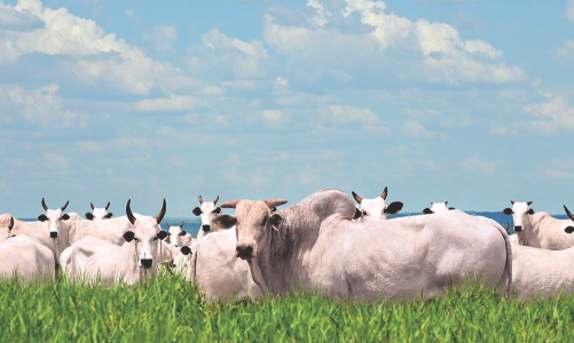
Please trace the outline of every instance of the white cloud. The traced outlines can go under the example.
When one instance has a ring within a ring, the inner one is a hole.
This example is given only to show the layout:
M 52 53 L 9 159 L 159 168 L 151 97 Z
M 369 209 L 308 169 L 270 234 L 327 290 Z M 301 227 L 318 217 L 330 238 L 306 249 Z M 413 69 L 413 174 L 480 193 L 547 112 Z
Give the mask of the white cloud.
M 567 0 L 565 14 L 566 18 L 571 21 L 574 21 L 574 0 Z
M 327 25 L 328 21 L 327 17 L 331 15 L 331 13 L 325 9 L 320 0 L 307 0 L 306 6 L 311 8 L 316 12 L 312 19 L 312 23 L 315 27 L 319 28 L 323 28 Z
M 28 13 L 21 11 L 19 11 L 12 7 L 0 3 L 0 30 L 26 30 L 35 29 L 41 27 L 43 23 L 34 16 Z
M 172 51 L 178 36 L 176 27 L 171 25 L 163 25 L 161 26 L 157 26 L 152 28 L 149 33 L 146 34 L 145 39 L 152 44 L 155 49 L 159 51 Z
M 495 172 L 497 168 L 496 163 L 482 160 L 475 156 L 471 156 L 461 161 L 460 165 L 463 169 L 481 172 L 479 173 L 491 174 Z
M 18 116 L 24 118 L 28 123 L 60 127 L 66 127 L 84 125 L 86 120 L 86 116 L 69 110 L 65 109 L 59 94 L 59 86 L 55 84 L 51 84 L 38 89 L 29 90 L 16 85 L 4 86 L 0 87 L 0 110 L 4 115 L 11 116 Z
M 179 111 L 188 110 L 193 108 L 197 106 L 199 102 L 195 97 L 191 96 L 174 95 L 170 95 L 165 97 L 154 98 L 144 99 L 139 101 L 134 104 L 134 109 L 141 111 L 153 111 L 157 112 L 166 111 Z
M 286 119 L 286 116 L 284 112 L 280 110 L 264 110 L 262 111 L 261 112 L 261 116 L 265 124 L 271 127 L 277 127 L 284 123 Z
M 562 96 L 550 95 L 547 101 L 537 104 L 530 105 L 525 107 L 525 111 L 530 114 L 532 119 L 530 125 L 536 129 L 547 131 L 555 131 L 561 129 L 574 129 L 574 107 Z
M 339 127 L 346 128 L 350 125 L 356 125 L 363 129 L 384 133 L 389 133 L 390 131 L 383 123 L 381 119 L 371 110 L 366 108 L 362 108 L 344 105 L 332 105 L 320 109 L 317 115 L 317 119 L 320 127 Z
M 401 128 L 402 132 L 407 135 L 416 137 L 433 138 L 441 138 L 444 136 L 440 133 L 428 129 L 418 121 L 414 119 L 410 119 L 405 122 Z

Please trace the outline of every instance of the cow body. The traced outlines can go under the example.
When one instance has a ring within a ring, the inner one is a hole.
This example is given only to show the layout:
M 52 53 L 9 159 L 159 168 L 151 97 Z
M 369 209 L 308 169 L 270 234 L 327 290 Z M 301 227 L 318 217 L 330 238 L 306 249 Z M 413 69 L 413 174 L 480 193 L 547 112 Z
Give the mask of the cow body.
M 5 279 L 15 277 L 21 280 L 28 281 L 51 280 L 55 280 L 55 260 L 52 250 L 34 238 L 24 235 L 19 235 L 0 241 L 0 278 Z

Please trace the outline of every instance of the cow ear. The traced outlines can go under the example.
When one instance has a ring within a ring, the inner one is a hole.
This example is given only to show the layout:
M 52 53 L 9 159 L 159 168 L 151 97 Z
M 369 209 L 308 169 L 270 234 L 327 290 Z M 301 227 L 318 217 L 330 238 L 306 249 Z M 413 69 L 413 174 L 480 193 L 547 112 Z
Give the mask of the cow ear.
M 63 220 L 69 220 L 70 218 L 69 214 L 65 213 L 61 216 L 62 221 Z
M 574 228 L 573 226 L 569 226 L 565 228 L 564 231 L 569 234 L 573 233 L 574 232 Z
M 94 215 L 90 212 L 88 212 L 85 214 L 85 218 L 89 220 L 93 220 L 94 219 Z
M 357 208 L 355 208 L 355 212 L 353 216 L 353 219 L 356 219 L 361 218 L 362 214 L 361 210 L 360 210 Z
M 131 242 L 135 237 L 135 233 L 132 231 L 126 231 L 123 235 L 124 240 L 127 242 Z
M 424 209 L 423 209 L 422 213 L 425 214 L 433 214 L 433 212 L 430 208 L 426 208 Z
M 502 212 L 506 215 L 512 215 L 513 213 L 512 209 L 510 208 L 505 208 Z
M 213 226 L 216 228 L 230 228 L 235 225 L 237 221 L 236 217 L 229 215 L 222 215 L 215 217 L 212 222 Z
M 44 222 L 48 220 L 48 217 L 44 214 L 40 214 L 42 215 L 39 215 L 37 219 L 42 222 Z
M 212 212 L 212 213 L 219 214 L 221 211 L 221 207 L 216 207 Z
M 451 207 L 447 208 L 450 210 L 454 210 L 457 208 Z
M 390 205 L 385 208 L 384 212 L 388 214 L 394 214 L 399 212 L 403 207 L 403 203 L 398 201 L 394 202 L 393 201 Z
M 532 215 L 536 212 L 531 208 L 527 211 L 527 214 Z
M 168 233 L 166 231 L 160 230 L 157 235 L 157 237 L 160 241 L 161 240 L 165 239 L 168 235 Z
M 110 212 L 108 213 L 104 216 L 105 219 L 109 219 L 113 217 L 113 213 Z
M 201 209 L 199 207 L 195 207 L 192 211 L 192 213 L 196 216 L 200 216 L 202 213 Z
M 192 253 L 190 247 L 188 246 L 182 246 L 180 250 L 182 254 L 187 256 L 188 255 Z
M 280 214 L 276 213 L 275 213 L 270 216 L 270 224 L 274 227 L 276 228 L 280 226 L 283 222 L 283 218 Z

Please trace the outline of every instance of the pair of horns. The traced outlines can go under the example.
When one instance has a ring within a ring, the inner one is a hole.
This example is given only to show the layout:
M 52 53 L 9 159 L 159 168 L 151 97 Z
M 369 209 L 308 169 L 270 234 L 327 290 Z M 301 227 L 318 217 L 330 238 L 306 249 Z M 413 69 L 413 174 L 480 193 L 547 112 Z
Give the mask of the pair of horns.
M 203 204 L 204 200 L 202 196 L 203 195 L 199 195 L 198 200 L 200 204 Z M 219 195 L 217 195 L 214 201 L 213 202 L 215 206 L 219 200 Z
M 128 218 L 128 219 L 132 225 L 136 222 L 136 218 L 132 211 L 131 206 L 131 200 L 130 198 L 127 202 L 126 207 L 126 214 Z M 164 197 L 163 201 L 162 206 L 159 212 L 155 218 L 157 223 L 159 224 L 163 219 L 166 213 L 166 200 Z
M 45 198 L 42 198 L 41 203 L 44 210 L 45 211 L 47 211 L 49 209 L 45 201 Z M 68 206 L 69 205 L 69 201 L 68 201 L 63 205 L 65 206 L 61 207 L 61 211 L 65 211 L 65 210 Z
M 527 201 L 527 205 L 530 206 L 532 205 L 533 201 Z M 515 202 L 514 200 L 513 200 L 510 201 L 513 206 Z
M 109 208 L 111 204 L 109 201 L 105 207 L 106 212 Z M 90 202 L 90 206 L 93 211 L 95 208 L 95 207 L 92 202 Z
M 352 195 L 356 202 L 360 204 L 363 200 L 363 197 L 362 197 L 356 193 L 357 192 L 352 191 Z M 385 187 L 383 191 L 381 192 L 380 197 L 385 201 L 388 195 L 388 187 Z
M 271 209 L 273 209 L 277 207 L 285 204 L 288 203 L 288 200 L 282 199 L 268 199 L 262 201 Z M 220 205 L 221 208 L 236 208 L 239 202 L 243 201 L 241 200 L 231 200 L 225 202 Z

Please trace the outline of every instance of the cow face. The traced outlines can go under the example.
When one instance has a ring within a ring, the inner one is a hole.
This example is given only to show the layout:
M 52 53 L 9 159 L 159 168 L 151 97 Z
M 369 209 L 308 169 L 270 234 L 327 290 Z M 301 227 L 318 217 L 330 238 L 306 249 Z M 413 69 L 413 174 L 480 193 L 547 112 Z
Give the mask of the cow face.
M 270 230 L 279 230 L 284 218 L 273 210 L 278 206 L 287 203 L 288 200 L 274 199 L 272 200 L 259 201 L 243 200 L 226 202 L 220 206 L 224 208 L 236 208 L 236 216 L 226 215 L 220 215 L 214 219 L 214 225 L 225 228 L 229 228 L 235 225 L 237 232 L 236 256 L 245 260 L 250 260 L 258 255 L 259 251 L 266 245 L 270 237 Z
M 397 213 L 401 210 L 403 206 L 403 202 L 393 202 L 387 206 L 386 200 L 388 195 L 388 186 L 383 191 L 378 197 L 371 199 L 366 199 L 354 192 L 352 192 L 353 197 L 358 205 L 358 212 L 356 217 L 367 217 L 376 220 L 382 220 L 386 219 L 386 214 L 393 214 Z
M 169 233 L 162 231 L 160 225 L 161 221 L 165 215 L 166 211 L 166 202 L 164 198 L 162 208 L 156 217 L 138 216 L 137 220 L 131 209 L 131 200 L 128 200 L 126 207 L 126 215 L 132 226 L 129 230 L 124 233 L 124 238 L 127 243 L 134 244 L 140 268 L 149 269 L 157 265 L 159 245 L 161 240 L 165 239 Z
M 113 214 L 110 212 L 108 212 L 110 206 L 110 202 L 108 202 L 105 208 L 97 208 L 92 204 L 94 203 L 90 203 L 90 206 L 92 210 L 92 212 L 87 212 L 85 215 L 86 219 L 91 220 L 102 220 L 109 219 L 113 217 Z
M 430 208 L 425 208 L 423 211 L 424 214 L 443 213 L 445 213 L 449 211 L 454 209 L 453 207 L 449 207 L 448 205 L 448 201 L 443 201 L 445 202 L 431 202 L 431 204 Z
M 62 221 L 66 221 L 70 219 L 69 215 L 64 212 L 69 204 L 68 200 L 63 207 L 56 209 L 49 209 L 43 197 L 41 203 L 45 213 L 40 215 L 38 218 L 39 221 L 44 222 L 48 224 L 49 234 L 49 238 L 53 239 L 57 239 L 60 232 L 62 228 Z
M 199 206 L 194 208 L 192 212 L 195 216 L 200 216 L 201 222 L 200 228 L 204 233 L 208 233 L 214 230 L 213 223 L 213 219 L 221 213 L 221 207 L 216 206 L 219 199 L 218 195 L 214 201 L 204 201 L 203 197 L 200 194 L 199 199 Z
M 504 208 L 503 213 L 507 215 L 512 215 L 514 226 L 514 230 L 517 232 L 521 232 L 525 226 L 523 224 L 527 216 L 534 215 L 534 210 L 530 207 L 533 201 L 523 202 L 519 202 L 511 201 L 512 208 Z
M 181 247 L 191 242 L 191 235 L 186 232 L 183 227 L 184 224 L 181 224 L 177 226 L 170 225 L 168 229 L 168 243 L 175 247 Z

